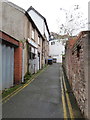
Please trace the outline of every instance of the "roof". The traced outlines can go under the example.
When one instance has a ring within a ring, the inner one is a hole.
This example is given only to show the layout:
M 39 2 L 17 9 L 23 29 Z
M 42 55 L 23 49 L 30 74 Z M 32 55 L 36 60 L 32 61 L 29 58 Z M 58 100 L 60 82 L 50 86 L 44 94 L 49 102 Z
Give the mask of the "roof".
M 27 11 L 28 13 L 31 9 L 32 10 L 38 14 L 44 21 L 46 25 L 49 35 L 50 35 L 49 29 L 47 23 L 46 18 L 44 17 L 36 10 L 31 6 L 30 7 Z

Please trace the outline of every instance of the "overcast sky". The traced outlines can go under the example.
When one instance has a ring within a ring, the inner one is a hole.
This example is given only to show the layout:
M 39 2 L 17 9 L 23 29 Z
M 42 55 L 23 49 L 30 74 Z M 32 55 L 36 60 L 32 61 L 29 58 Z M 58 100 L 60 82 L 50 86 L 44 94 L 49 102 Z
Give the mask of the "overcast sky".
M 65 13 L 64 11 L 60 11 L 60 8 L 67 9 L 65 10 L 69 10 L 73 7 L 72 6 L 76 5 L 80 5 L 80 9 L 82 13 L 83 11 L 84 15 L 83 15 L 85 18 L 88 17 L 88 1 L 90 1 L 90 0 L 7 0 L 10 1 L 25 9 L 26 10 L 31 6 L 32 6 L 46 18 L 50 32 L 52 31 L 55 32 L 59 32 L 59 23 L 58 25 L 59 19 L 62 23 L 65 17 Z

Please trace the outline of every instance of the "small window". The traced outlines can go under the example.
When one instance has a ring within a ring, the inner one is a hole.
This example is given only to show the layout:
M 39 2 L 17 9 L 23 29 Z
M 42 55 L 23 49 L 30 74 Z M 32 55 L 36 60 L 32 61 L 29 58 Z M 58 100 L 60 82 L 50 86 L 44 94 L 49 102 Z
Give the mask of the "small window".
M 36 30 L 32 29 L 32 37 L 33 41 L 35 38 L 35 31 Z
M 51 42 L 51 45 L 54 45 L 55 43 L 56 42 Z
M 40 36 L 38 36 L 38 43 L 40 46 Z

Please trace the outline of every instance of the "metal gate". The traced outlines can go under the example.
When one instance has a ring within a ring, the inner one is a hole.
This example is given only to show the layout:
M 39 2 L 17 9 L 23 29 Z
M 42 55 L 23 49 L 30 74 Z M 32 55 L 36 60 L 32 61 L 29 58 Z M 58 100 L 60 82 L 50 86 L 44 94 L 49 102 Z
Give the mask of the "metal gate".
M 14 48 L 9 46 L 6 46 L 4 43 L 2 46 L 2 90 L 4 90 L 6 88 L 11 88 L 9 87 L 13 86 L 14 76 Z

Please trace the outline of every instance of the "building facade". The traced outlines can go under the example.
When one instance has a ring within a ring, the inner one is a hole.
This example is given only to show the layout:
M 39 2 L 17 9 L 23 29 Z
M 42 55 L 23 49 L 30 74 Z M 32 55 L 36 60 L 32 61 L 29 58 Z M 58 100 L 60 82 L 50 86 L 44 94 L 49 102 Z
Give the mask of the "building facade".
M 22 19 L 24 19 L 24 11 L 22 8 L 20 12 L 18 12 L 17 6 L 13 7 L 13 4 L 10 3 L 6 1 L 4 3 L 2 0 L 2 28 L 0 28 L 0 38 L 2 41 L 0 44 L 2 51 L 2 58 L 1 56 L 2 62 L 2 90 L 5 90 L 3 89 L 11 87 L 15 84 L 17 84 L 21 83 L 22 75 L 22 42 L 21 44 L 20 40 L 24 40 L 23 31 L 25 30 L 23 29 L 24 27 L 23 21 L 19 22 Z M 9 16 L 8 13 L 11 13 Z
M 12 87 L 15 84 L 19 84 L 22 82 L 24 82 L 24 78 L 25 74 L 29 73 L 31 74 L 35 73 L 43 67 L 45 63 L 44 61 L 43 54 L 44 51 L 43 50 L 45 46 L 45 39 L 43 35 L 42 35 L 34 22 L 28 13 L 28 12 L 16 5 L 10 2 L 2 0 L 2 10 L 0 9 L 2 13 L 2 20 L 3 22 L 0 27 L 0 48 L 2 52 L 2 56 L 0 56 L 0 60 L 2 60 L 2 69 L 0 69 L 1 72 L 2 70 L 2 90 Z M 11 14 L 8 14 L 9 13 Z
M 42 54 L 43 60 L 43 62 L 47 63 L 45 62 L 47 61 L 49 54 L 49 40 L 50 34 L 47 23 L 46 19 L 37 11 L 31 6 L 27 11 L 35 23 L 40 32 L 44 38 L 44 40 L 42 44 L 43 48 L 42 52 L 43 50 L 43 56 Z
M 54 59 L 57 63 L 62 63 L 62 56 L 64 53 L 64 47 L 63 43 L 61 39 L 53 39 L 49 41 L 49 56 Z

